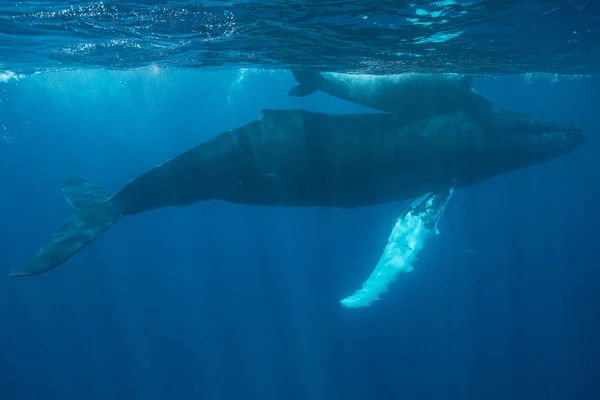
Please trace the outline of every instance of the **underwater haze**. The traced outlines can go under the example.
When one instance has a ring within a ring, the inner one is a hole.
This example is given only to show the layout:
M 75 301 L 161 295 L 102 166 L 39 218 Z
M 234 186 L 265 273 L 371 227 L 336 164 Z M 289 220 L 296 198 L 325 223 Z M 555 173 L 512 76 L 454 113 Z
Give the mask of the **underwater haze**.
M 36 399 L 85 400 L 106 399 L 346 400 L 441 399 L 599 399 L 600 360 L 600 256 L 597 250 L 600 195 L 599 122 L 598 21 L 595 2 L 504 2 L 430 2 L 429 18 L 438 18 L 435 7 L 450 7 L 456 12 L 478 12 L 477 17 L 449 21 L 481 38 L 436 43 L 427 61 L 399 54 L 387 59 L 379 51 L 396 43 L 389 35 L 418 37 L 450 29 L 413 24 L 408 30 L 386 28 L 377 40 L 373 25 L 355 30 L 343 21 L 350 16 L 379 14 L 404 20 L 427 6 L 380 0 L 376 2 L 220 2 L 63 2 L 31 1 L 0 4 L 0 400 Z M 514 110 L 578 126 L 588 135 L 585 143 L 570 154 L 456 190 L 438 226 L 440 234 L 429 240 L 410 273 L 402 275 L 372 306 L 356 309 L 342 307 L 340 301 L 358 289 L 376 266 L 394 223 L 410 201 L 352 209 L 308 207 L 294 208 L 238 205 L 216 200 L 180 207 L 169 207 L 126 218 L 60 267 L 38 276 L 10 279 L 9 272 L 29 261 L 42 244 L 74 211 L 54 181 L 69 178 L 90 179 L 113 193 L 135 177 L 210 138 L 261 117 L 263 109 L 302 109 L 335 114 L 373 111 L 319 92 L 300 98 L 286 95 L 296 83 L 288 67 L 304 66 L 327 71 L 401 73 L 407 65 L 413 70 L 476 73 L 473 88 L 490 99 L 496 109 Z M 223 35 L 208 44 L 200 41 L 197 19 L 207 7 L 212 14 L 233 15 L 243 33 L 228 43 Z M 497 38 L 521 47 L 495 46 L 479 27 L 499 31 Z M 558 26 L 552 38 L 532 28 L 531 20 L 547 28 Z M 578 23 L 587 34 L 575 44 L 570 36 Z M 466 64 L 443 64 L 450 55 Z M 505 36 L 499 26 L 519 26 Z M 119 36 L 123 46 L 104 45 Z M 175 15 L 166 9 L 189 10 Z M 90 12 L 68 14 L 82 7 Z M 553 46 L 540 47 L 541 38 Z

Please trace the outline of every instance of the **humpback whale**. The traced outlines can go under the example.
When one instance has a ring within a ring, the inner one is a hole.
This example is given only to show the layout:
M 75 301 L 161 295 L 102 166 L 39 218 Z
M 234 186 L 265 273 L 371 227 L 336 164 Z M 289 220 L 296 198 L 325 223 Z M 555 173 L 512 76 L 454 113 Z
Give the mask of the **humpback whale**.
M 306 96 L 316 91 L 321 91 L 335 97 L 377 110 L 393 113 L 406 122 L 413 121 L 430 116 L 455 112 L 478 113 L 492 111 L 492 103 L 484 96 L 476 92 L 471 86 L 472 76 L 453 74 L 431 73 L 407 73 L 392 75 L 358 75 L 335 73 L 323 73 L 312 71 L 295 70 L 291 72 L 298 83 L 287 94 L 296 97 Z
M 263 110 L 263 117 L 220 134 L 176 156 L 135 178 L 111 196 L 95 183 L 76 179 L 61 181 L 62 191 L 76 211 L 44 244 L 31 261 L 10 273 L 12 277 L 35 275 L 49 270 L 64 262 L 103 233 L 122 217 L 168 206 L 180 206 L 217 199 L 240 204 L 290 207 L 313 206 L 351 208 L 399 201 L 416 197 L 429 192 L 439 193 L 452 188 L 464 187 L 497 175 L 555 158 L 571 151 L 583 142 L 584 134 L 576 127 L 545 120 L 510 111 L 495 111 L 477 116 L 464 113 L 454 113 L 427 118 L 407 124 L 393 114 L 328 114 L 297 110 Z

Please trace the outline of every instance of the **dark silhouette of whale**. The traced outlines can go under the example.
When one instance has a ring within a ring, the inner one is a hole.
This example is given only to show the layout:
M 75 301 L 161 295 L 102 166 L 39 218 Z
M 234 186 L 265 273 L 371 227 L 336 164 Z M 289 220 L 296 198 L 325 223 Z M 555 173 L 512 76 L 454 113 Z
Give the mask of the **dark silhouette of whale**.
M 376 110 L 388 112 L 396 115 L 398 119 L 406 123 L 418 120 L 430 116 L 458 112 L 463 112 L 474 114 L 492 111 L 492 103 L 488 98 L 476 92 L 471 86 L 473 76 L 447 73 L 406 73 L 391 75 L 362 75 L 335 73 L 321 73 L 316 71 L 302 70 L 293 70 L 292 73 L 298 84 L 289 90 L 288 95 L 295 97 L 302 97 L 317 91 L 321 91 L 329 95 Z
M 494 176 L 548 160 L 570 152 L 584 141 L 584 135 L 578 128 L 510 111 L 492 112 L 476 115 L 457 113 L 434 116 L 407 124 L 392 114 L 385 113 L 336 115 L 296 110 L 264 110 L 261 118 L 221 134 L 177 156 L 133 179 L 112 196 L 91 182 L 71 179 L 61 182 L 63 191 L 77 212 L 43 245 L 31 262 L 9 274 L 14 277 L 39 274 L 57 266 L 98 237 L 121 217 L 168 206 L 182 206 L 205 200 L 218 199 L 238 204 L 292 207 L 311 206 L 351 208 L 400 201 L 428 193 L 468 186 Z

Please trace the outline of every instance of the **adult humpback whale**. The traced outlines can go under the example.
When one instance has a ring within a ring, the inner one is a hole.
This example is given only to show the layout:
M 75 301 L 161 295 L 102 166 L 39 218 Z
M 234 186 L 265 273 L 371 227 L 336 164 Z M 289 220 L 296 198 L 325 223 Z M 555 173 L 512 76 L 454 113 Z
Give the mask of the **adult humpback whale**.
M 77 211 L 43 246 L 30 262 L 9 274 L 14 277 L 38 274 L 56 267 L 99 236 L 121 217 L 168 206 L 182 206 L 205 200 L 220 199 L 234 203 L 280 206 L 318 206 L 350 208 L 398 201 L 419 196 L 427 192 L 442 192 L 454 187 L 463 187 L 506 172 L 548 160 L 571 151 L 583 141 L 584 135 L 578 128 L 560 124 L 509 111 L 493 112 L 477 117 L 462 112 L 427 118 L 407 125 L 393 114 L 365 114 L 335 115 L 296 110 L 277 111 L 265 109 L 261 118 L 221 134 L 173 158 L 135 178 L 111 196 L 95 184 L 78 180 L 62 181 L 63 192 Z
M 291 89 L 288 94 L 295 97 L 305 96 L 316 91 L 321 91 L 335 97 L 377 110 L 393 113 L 406 122 L 413 121 L 434 115 L 457 112 L 478 113 L 492 111 L 492 103 L 484 96 L 479 94 L 471 87 L 472 77 L 455 74 L 431 73 L 407 73 L 392 75 L 359 75 L 296 70 L 292 72 L 298 84 Z

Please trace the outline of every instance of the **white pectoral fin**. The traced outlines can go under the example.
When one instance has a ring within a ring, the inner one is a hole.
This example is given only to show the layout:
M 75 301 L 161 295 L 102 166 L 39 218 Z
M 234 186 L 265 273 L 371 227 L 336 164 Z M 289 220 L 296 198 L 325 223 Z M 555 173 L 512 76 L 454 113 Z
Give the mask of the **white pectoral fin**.
M 396 222 L 390 236 L 389 240 L 377 265 L 368 278 L 363 284 L 361 289 L 357 290 L 350 296 L 342 300 L 341 303 L 344 307 L 353 308 L 367 307 L 379 299 L 380 295 L 386 292 L 391 284 L 396 281 L 399 274 L 405 272 L 411 272 L 418 253 L 422 248 L 425 241 L 429 233 L 420 221 L 408 214 L 403 218 L 399 218 Z
M 377 265 L 363 285 L 350 296 L 345 298 L 340 302 L 344 307 L 351 308 L 367 307 L 379 299 L 380 295 L 386 292 L 391 284 L 396 281 L 400 273 L 412 271 L 414 263 L 417 259 L 417 255 L 423 248 L 428 238 L 438 233 L 437 224 L 443 213 L 452 194 L 452 188 L 450 191 L 422 196 L 407 209 L 402 214 L 397 220 L 391 232 L 386 246 Z

